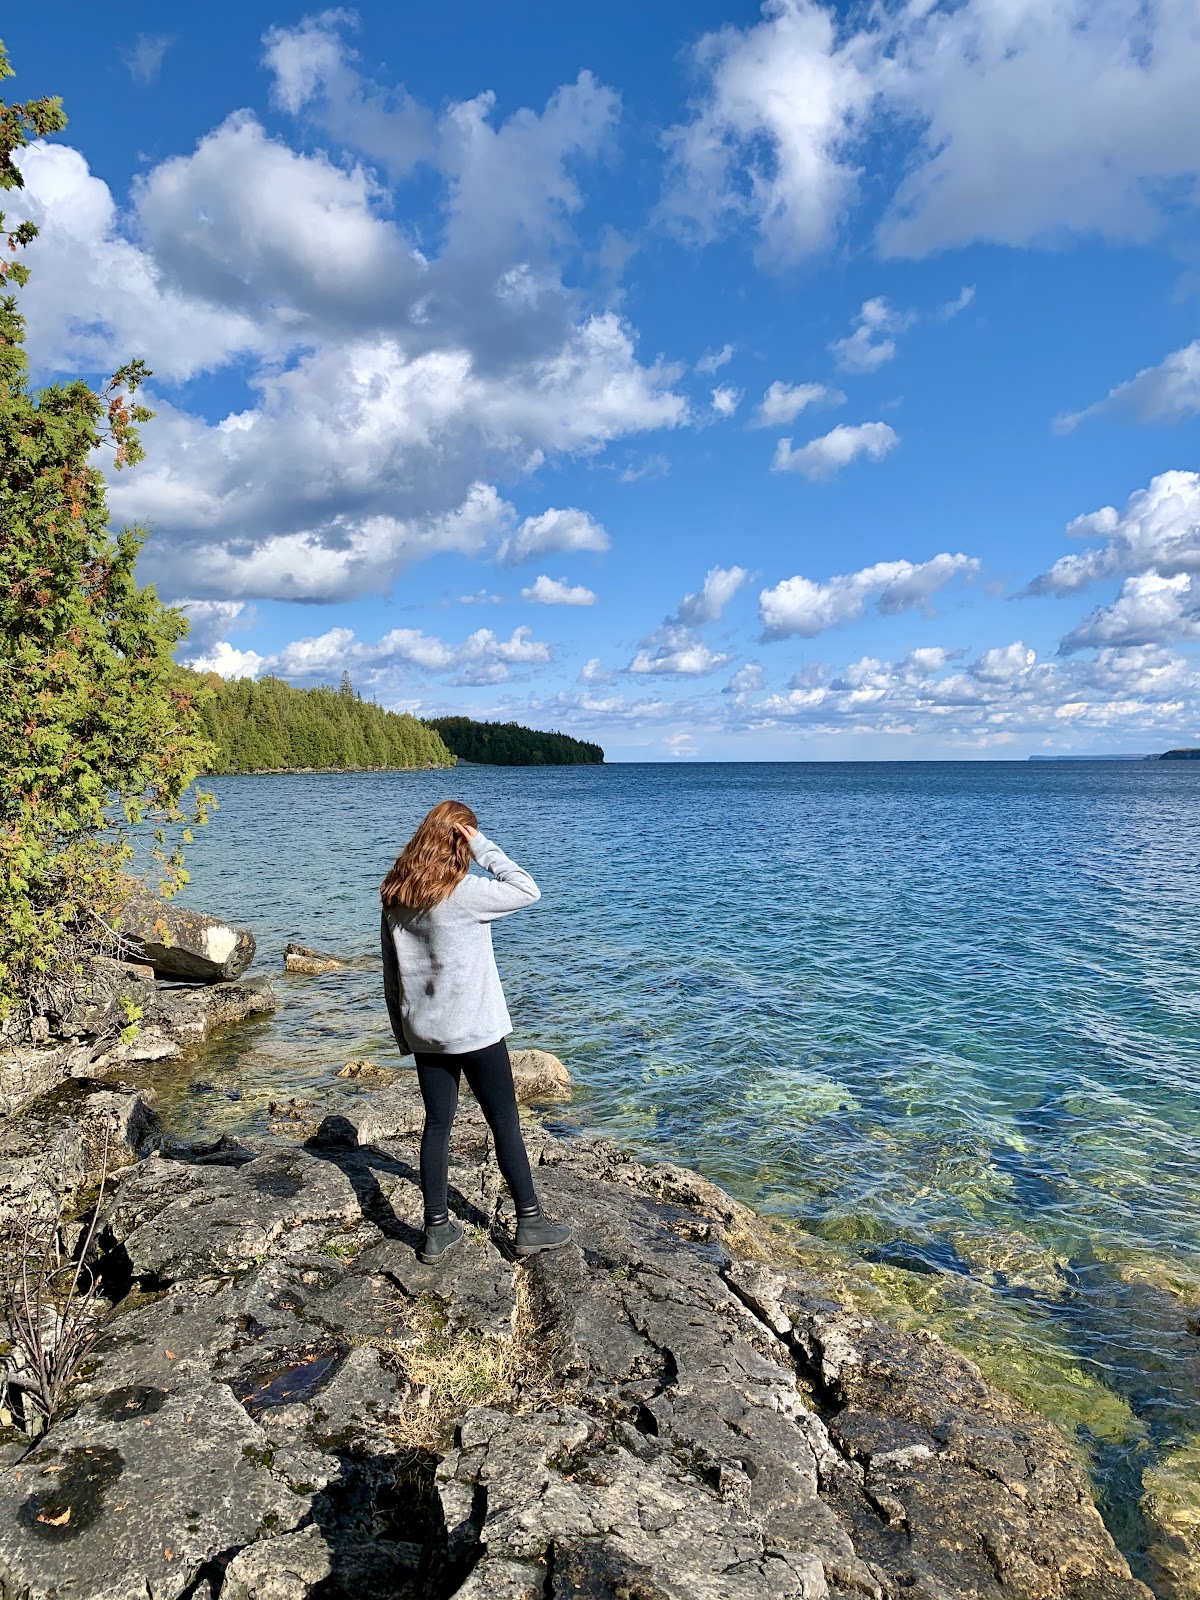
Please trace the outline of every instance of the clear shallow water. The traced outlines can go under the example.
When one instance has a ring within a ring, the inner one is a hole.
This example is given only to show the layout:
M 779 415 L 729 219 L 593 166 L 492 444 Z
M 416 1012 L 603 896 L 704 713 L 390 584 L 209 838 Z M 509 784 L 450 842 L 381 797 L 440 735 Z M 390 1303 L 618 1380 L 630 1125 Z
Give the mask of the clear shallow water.
M 495 942 L 520 1043 L 537 1043 L 563 1056 L 579 1086 L 573 1116 L 646 1155 L 677 1158 L 829 1243 L 857 1291 L 893 1315 L 933 1325 L 1061 1424 L 1088 1454 L 1111 1527 L 1135 1557 L 1145 1537 L 1136 1512 L 1142 1473 L 1200 1430 L 1200 764 L 916 764 L 632 766 L 214 779 L 221 809 L 190 850 L 188 902 L 254 928 L 261 970 L 278 973 L 288 939 L 364 958 L 350 973 L 278 980 L 279 1015 L 233 1032 L 186 1070 L 160 1074 L 161 1110 L 186 1132 L 262 1129 L 269 1100 L 314 1092 L 353 1056 L 396 1061 L 380 996 L 377 882 L 428 805 L 454 793 L 476 808 L 484 830 L 534 873 L 544 892 L 539 907 L 497 926 Z

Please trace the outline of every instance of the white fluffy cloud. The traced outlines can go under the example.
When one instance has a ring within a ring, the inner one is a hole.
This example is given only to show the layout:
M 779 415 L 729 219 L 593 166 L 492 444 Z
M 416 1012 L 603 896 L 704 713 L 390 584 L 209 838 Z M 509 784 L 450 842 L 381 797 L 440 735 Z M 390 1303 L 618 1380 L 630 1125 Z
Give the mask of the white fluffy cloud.
M 854 329 L 849 336 L 832 342 L 829 347 L 839 366 L 845 371 L 858 374 L 872 372 L 894 358 L 896 351 L 895 336 L 911 324 L 912 314 L 895 311 L 884 297 L 875 297 L 864 301 L 854 320 Z
M 87 370 L 111 370 L 137 351 L 152 357 L 153 368 L 167 378 L 184 379 L 222 366 L 244 355 L 263 356 L 277 349 L 269 316 L 261 322 L 240 308 L 199 300 L 182 290 L 154 255 L 127 235 L 116 203 L 106 184 L 91 174 L 83 156 L 67 146 L 37 144 L 22 152 L 19 166 L 25 183 L 20 210 L 39 227 L 39 236 L 25 253 L 33 274 L 20 299 L 28 327 L 28 346 L 35 369 L 54 371 L 81 365 Z
M 1116 599 L 1109 605 L 1096 609 L 1060 641 L 1060 651 L 1064 654 L 1089 647 L 1165 644 L 1169 641 L 1200 638 L 1200 578 L 1181 572 L 1165 578 L 1154 571 L 1125 579 Z
M 545 553 L 581 551 L 603 552 L 609 548 L 609 539 L 605 529 L 588 514 L 574 508 L 553 509 L 525 519 L 512 535 L 501 544 L 498 554 L 501 562 L 516 564 Z
M 757 427 L 774 427 L 788 424 L 811 405 L 839 405 L 845 403 L 845 395 L 839 390 L 816 383 L 793 385 L 777 379 L 769 386 L 755 413 L 753 425 Z
M 1152 572 L 1167 578 L 1184 572 L 1200 576 L 1200 472 L 1172 471 L 1157 475 L 1146 488 L 1132 494 L 1121 512 L 1111 506 L 1073 520 L 1066 531 L 1073 537 L 1098 537 L 1104 541 L 1081 552 L 1063 557 L 1030 584 L 1027 593 L 1064 595 L 1106 578 Z
M 631 673 L 687 676 L 691 677 L 705 675 L 728 665 L 733 658 L 729 653 L 713 651 L 707 644 L 682 631 L 663 630 L 663 635 L 655 648 L 640 648 L 625 670 Z
M 849 574 L 835 576 L 822 584 L 797 575 L 759 593 L 759 613 L 766 639 L 777 639 L 793 636 L 812 637 L 827 630 L 863 617 L 868 604 L 884 616 L 926 606 L 933 595 L 957 578 L 974 576 L 981 567 L 977 558 L 943 552 L 925 563 L 914 563 L 904 560 L 881 562 Z
M 689 730 L 695 735 L 793 729 L 808 735 L 869 735 L 924 739 L 929 745 L 966 751 L 1006 750 L 1017 744 L 1058 752 L 1108 746 L 1152 750 L 1200 739 L 1200 670 L 1182 654 L 1156 646 L 1102 647 L 1094 655 L 1044 660 L 1020 640 L 983 651 L 973 659 L 940 646 L 924 646 L 893 662 L 867 656 L 838 667 L 815 661 L 798 670 L 786 691 L 762 695 L 759 664 L 744 663 L 721 694 L 695 692 L 649 699 L 585 688 L 522 701 L 502 700 L 500 711 L 546 726 L 566 726 L 603 738 L 605 729 L 657 732 L 664 724 Z
M 782 438 L 778 441 L 771 469 L 777 472 L 797 472 L 815 481 L 830 477 L 862 455 L 877 462 L 900 442 L 897 433 L 886 423 L 876 421 L 855 425 L 840 424 L 826 434 L 812 440 L 798 449 L 793 449 L 791 438 Z
M 1069 431 L 1090 416 L 1110 411 L 1126 412 L 1140 422 L 1176 422 L 1200 413 L 1200 339 L 1168 355 L 1159 365 L 1140 370 L 1133 378 L 1111 390 L 1107 397 L 1082 411 L 1060 418 L 1057 425 L 1060 431 Z
M 728 222 L 748 217 L 759 230 L 764 256 L 786 262 L 828 244 L 838 221 L 853 199 L 858 176 L 850 147 L 871 106 L 875 89 L 852 52 L 839 47 L 834 12 L 804 0 L 769 0 L 762 23 L 743 30 L 729 27 L 707 36 L 696 49 L 697 66 L 706 82 L 693 119 L 668 134 L 673 177 L 663 205 L 668 218 L 694 237 L 711 238 Z
M 183 599 L 175 602 L 176 608 L 182 610 L 187 618 L 189 626 L 185 649 L 193 655 L 206 650 L 233 626 L 245 622 L 246 604 L 240 601 L 226 601 Z
M 457 684 L 493 684 L 508 680 L 511 668 L 542 665 L 552 660 L 549 645 L 535 639 L 527 626 L 516 627 L 507 639 L 496 635 L 490 628 L 477 629 L 459 644 L 450 644 L 415 627 L 391 629 L 372 645 L 359 639 L 352 629 L 343 626 L 330 629 L 320 635 L 292 641 L 270 656 L 237 650 L 223 640 L 205 654 L 187 662 L 197 670 L 218 672 L 225 677 L 276 675 L 299 683 L 329 682 L 348 670 L 360 686 L 394 695 L 400 683 L 411 683 L 413 675 L 448 677 Z
M 145 429 L 148 462 L 113 482 L 114 514 L 156 526 L 143 566 L 165 591 L 203 597 L 344 598 L 385 589 L 407 563 L 446 549 L 515 560 L 550 550 L 607 547 L 606 535 L 584 512 L 548 511 L 521 524 L 491 480 L 519 481 L 555 457 L 592 455 L 619 438 L 680 425 L 689 409 L 673 386 L 681 369 L 638 361 L 633 328 L 614 311 L 590 309 L 564 279 L 565 264 L 580 250 L 570 222 L 582 200 L 574 174 L 580 163 L 604 157 L 619 107 L 615 95 L 586 74 L 552 94 L 545 107 L 500 118 L 490 95 L 448 106 L 437 116 L 364 78 L 344 38 L 350 14 L 331 11 L 266 39 L 277 104 L 330 131 L 342 148 L 306 153 L 269 134 L 250 112 L 233 113 L 186 154 L 161 161 L 136 182 L 127 211 L 70 148 L 37 146 L 22 154 L 27 212 L 43 231 L 28 253 L 33 276 L 24 298 L 37 368 L 105 370 L 139 352 L 160 376 L 177 381 L 244 362 L 249 403 L 215 422 L 152 394 L 156 418 Z M 431 176 L 417 197 L 389 187 L 353 153 L 360 150 L 395 174 L 424 164 Z M 436 255 L 416 243 L 428 236 L 442 240 Z
M 550 450 L 587 450 L 625 430 L 615 413 L 645 403 L 655 412 L 660 401 L 636 379 L 622 397 L 625 336 L 615 319 L 599 318 L 572 333 L 571 348 L 516 372 L 479 372 L 467 350 L 437 350 L 412 358 L 392 339 L 330 344 L 282 372 L 258 377 L 260 404 L 213 427 L 160 401 L 156 420 L 145 428 L 149 462 L 114 481 L 110 501 L 119 517 L 152 520 L 159 534 L 146 553 L 150 574 L 197 592 L 328 599 L 386 587 L 403 565 L 445 549 L 481 554 L 499 542 L 501 559 L 515 563 L 549 551 L 608 548 L 605 531 L 584 511 L 553 509 L 520 523 L 492 486 L 471 477 L 481 464 L 519 473 Z
M 739 404 L 742 397 L 741 391 L 729 385 L 722 385 L 713 389 L 711 395 L 711 404 L 713 412 L 718 416 L 726 419 L 733 416 Z
M 1059 749 L 1078 731 L 1144 734 L 1150 750 L 1156 738 L 1169 739 L 1200 722 L 1200 675 L 1185 657 L 1159 648 L 1102 648 L 1093 659 L 1043 663 L 1023 642 L 990 649 L 962 668 L 941 648 L 914 651 L 898 663 L 864 657 L 838 672 L 820 667 L 788 690 L 738 709 L 759 728 L 778 721 L 825 732 L 860 731 L 908 736 L 923 734 L 968 746 L 999 746 L 1043 732 L 1046 744 Z
M 709 375 L 714 374 L 731 360 L 735 352 L 734 346 L 730 343 L 725 343 L 720 350 L 708 353 L 699 359 L 695 364 L 695 370 L 699 373 Z
M 723 693 L 740 696 L 761 690 L 765 681 L 764 670 L 759 662 L 746 662 L 733 673 L 727 686 Z
M 596 594 L 583 585 L 570 585 L 566 579 L 556 580 L 540 574 L 533 584 L 521 590 L 522 598 L 531 602 L 550 605 L 591 606 L 596 602 Z
M 726 666 L 733 658 L 730 653 L 715 651 L 701 640 L 696 630 L 719 620 L 729 602 L 750 576 L 740 565 L 727 568 L 715 566 L 707 572 L 702 589 L 683 597 L 676 611 L 644 639 L 626 670 L 633 673 L 690 676 L 702 676 Z
M 1094 231 L 1116 239 L 1142 238 L 1158 228 L 1176 203 L 1195 205 L 1200 164 L 1200 16 L 1187 0 L 931 0 L 848 13 L 816 0 L 765 0 L 761 22 L 706 35 L 695 50 L 701 90 L 690 119 L 668 135 L 674 171 L 663 209 L 680 225 L 703 239 L 742 218 L 757 228 L 764 257 L 788 262 L 829 244 L 856 199 L 865 141 L 876 134 L 906 138 L 904 175 L 888 202 L 877 236 L 885 254 L 916 256 L 982 239 L 1012 245 Z
M 726 606 L 750 576 L 747 570 L 737 565 L 727 568 L 715 566 L 707 572 L 702 590 L 685 595 L 674 617 L 668 621 L 685 626 L 698 626 L 719 620 Z
M 202 653 L 188 658 L 187 664 L 197 672 L 216 673 L 226 679 L 247 677 L 256 679 L 264 670 L 266 658 L 252 650 L 240 650 L 224 640 L 218 640 Z
M 363 78 L 357 65 L 357 56 L 343 35 L 357 22 L 353 13 L 345 10 L 329 10 L 306 18 L 294 27 L 272 27 L 264 37 L 264 60 L 273 77 L 273 103 L 292 116 L 303 114 L 338 140 L 384 163 L 393 174 L 405 174 L 420 162 L 432 158 L 436 141 L 435 118 L 401 87 L 385 90 Z

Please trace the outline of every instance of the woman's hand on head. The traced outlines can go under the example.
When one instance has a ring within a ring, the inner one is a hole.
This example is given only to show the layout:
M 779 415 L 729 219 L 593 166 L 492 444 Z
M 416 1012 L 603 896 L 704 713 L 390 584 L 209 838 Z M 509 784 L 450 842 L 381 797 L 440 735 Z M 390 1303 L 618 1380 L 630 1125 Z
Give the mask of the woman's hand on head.
M 478 831 L 475 827 L 461 823 L 455 823 L 453 826 L 455 832 L 461 835 L 469 844 Z

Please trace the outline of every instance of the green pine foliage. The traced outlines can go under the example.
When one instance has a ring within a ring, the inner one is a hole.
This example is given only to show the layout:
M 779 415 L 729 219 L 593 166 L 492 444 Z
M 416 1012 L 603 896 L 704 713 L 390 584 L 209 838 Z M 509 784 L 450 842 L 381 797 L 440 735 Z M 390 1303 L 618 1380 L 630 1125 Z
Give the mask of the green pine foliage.
M 454 766 L 457 758 L 480 764 L 515 765 L 599 764 L 605 759 L 601 748 L 557 733 L 545 733 L 515 724 L 476 722 L 462 716 L 423 721 L 364 701 L 345 672 L 338 687 L 299 689 L 277 677 L 223 680 L 218 676 L 190 674 L 204 727 L 215 753 L 207 770 L 213 774 L 326 770 L 382 770 Z
M 119 901 L 119 870 L 129 860 L 128 827 L 151 821 L 169 888 L 184 880 L 180 854 L 167 849 L 166 825 L 203 819 L 203 797 L 188 819 L 179 803 L 208 756 L 199 724 L 195 681 L 171 657 L 187 622 L 135 581 L 134 568 L 145 530 L 109 533 L 104 477 L 94 462 L 99 450 L 111 450 L 117 469 L 141 459 L 136 426 L 150 415 L 132 399 L 148 372 L 139 361 L 120 370 L 101 393 L 80 379 L 30 393 L 17 298 L 10 292 L 0 299 L 0 756 L 0 1022 L 29 1015 L 48 983 L 72 969 Z M 0 189 L 20 190 L 23 181 L 14 157 L 30 140 L 58 132 L 66 122 L 58 99 L 0 107 Z M 23 286 L 29 274 L 14 255 L 37 234 L 27 221 L 8 227 L 0 215 L 0 289 Z M 12 74 L 0 46 L 0 79 Z
M 210 771 L 221 774 L 304 769 L 371 770 L 452 766 L 455 758 L 435 731 L 408 714 L 390 712 L 357 696 L 346 674 L 339 688 L 298 689 L 278 678 L 221 680 L 213 674 L 201 707 L 203 721 L 217 753 Z
M 556 732 L 544 732 L 527 728 L 515 723 L 479 722 L 468 718 L 451 716 L 429 720 L 428 726 L 436 730 L 456 757 L 477 764 L 523 766 L 601 764 L 605 760 L 602 747 Z

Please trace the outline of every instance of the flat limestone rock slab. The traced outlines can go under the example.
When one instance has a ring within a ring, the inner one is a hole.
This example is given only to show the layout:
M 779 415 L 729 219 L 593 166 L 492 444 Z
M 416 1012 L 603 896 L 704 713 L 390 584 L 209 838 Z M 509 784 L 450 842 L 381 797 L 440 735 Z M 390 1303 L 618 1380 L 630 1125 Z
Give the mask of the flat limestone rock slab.
M 103 1220 L 105 1238 L 124 1249 L 134 1278 L 163 1285 L 254 1265 L 289 1231 L 307 1224 L 331 1227 L 361 1218 L 360 1202 L 350 1181 L 336 1165 L 294 1148 L 258 1157 L 238 1167 L 203 1166 L 155 1158 L 128 1172 L 105 1207 Z
M 124 1386 L 82 1406 L 74 1415 L 55 1425 L 19 1464 L 0 1474 L 0 1590 L 33 1600 L 174 1600 L 187 1591 L 201 1567 L 223 1551 L 253 1541 L 270 1528 L 293 1528 L 308 1511 L 312 1497 L 293 1493 L 268 1470 L 263 1436 L 226 1387 L 200 1380 L 169 1389 L 147 1384 Z
M 129 1063 L 178 1059 L 217 1030 L 277 1010 L 277 1000 L 270 980 L 266 975 L 226 982 L 220 982 L 199 986 L 158 986 L 131 1041 L 112 1039 L 98 1045 L 93 1053 L 91 1070 L 109 1070 Z
M 820 1560 L 810 1553 L 772 1550 L 759 1527 L 732 1498 L 725 1498 L 666 1454 L 646 1462 L 610 1440 L 584 1412 L 569 1407 L 535 1417 L 518 1417 L 480 1407 L 468 1414 L 460 1428 L 461 1445 L 439 1468 L 438 1479 L 450 1535 L 477 1516 L 480 1490 L 486 1498 L 486 1515 L 474 1526 L 485 1551 L 483 1562 L 528 1563 L 553 1553 L 554 1592 L 600 1600 L 621 1592 L 665 1600 L 825 1600 L 829 1592 Z
M 53 1045 L 18 1045 L 0 1051 L 0 1114 L 7 1117 L 37 1096 L 48 1090 L 70 1074 L 73 1065 L 88 1062 L 91 1052 L 57 1042 Z
M 271 1262 L 255 1273 L 180 1285 L 167 1292 L 146 1297 L 135 1294 L 119 1305 L 104 1325 L 76 1394 L 89 1400 L 114 1387 L 144 1382 L 170 1388 L 181 1371 L 227 1383 L 236 1382 L 246 1371 L 296 1356 L 332 1342 L 326 1329 L 302 1321 L 303 1302 L 287 1264 Z
M 421 1211 L 416 1128 L 409 1129 L 411 1097 L 387 1089 L 327 1119 L 339 1139 L 223 1153 L 234 1165 L 153 1157 L 119 1175 L 104 1214 L 103 1246 L 137 1287 L 107 1322 L 73 1415 L 47 1434 L 45 1466 L 104 1500 L 95 1527 L 107 1525 L 117 1467 L 135 1460 L 150 1503 L 141 1545 L 118 1521 L 112 1542 L 143 1586 L 100 1588 L 99 1561 L 80 1569 L 93 1588 L 30 1589 L 32 1540 L 58 1538 L 67 1501 L 9 1499 L 13 1470 L 0 1474 L 0 1593 L 42 1600 L 181 1598 L 175 1539 L 196 1576 L 210 1548 L 231 1561 L 225 1593 L 251 1600 L 298 1600 L 309 1589 L 375 1600 L 430 1593 L 468 1600 L 851 1600 L 1150 1600 L 1111 1543 L 1065 1441 L 937 1339 L 906 1334 L 836 1303 L 809 1272 L 739 1258 L 729 1246 L 745 1229 L 745 1208 L 683 1168 L 635 1163 L 602 1141 L 530 1141 L 546 1210 L 571 1220 L 573 1242 L 548 1254 L 516 1261 L 504 1242 L 512 1208 L 500 1191 L 487 1133 L 468 1120 L 451 1161 L 452 1204 L 466 1225 L 464 1241 L 437 1266 L 416 1261 Z M 196 1487 L 204 1453 L 188 1429 L 204 1418 L 226 1478 L 251 1487 L 234 1501 Z M 286 1492 L 301 1512 L 260 1509 Z

